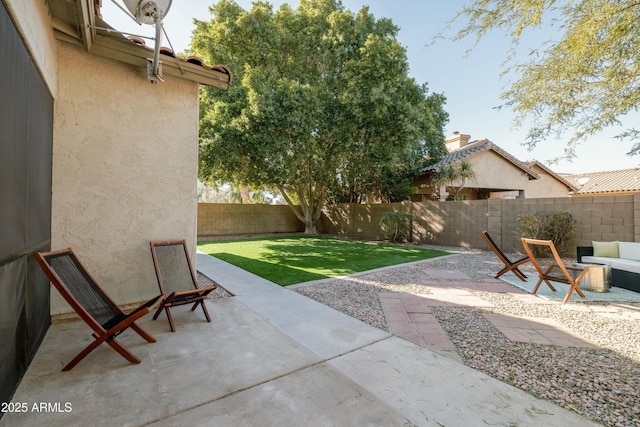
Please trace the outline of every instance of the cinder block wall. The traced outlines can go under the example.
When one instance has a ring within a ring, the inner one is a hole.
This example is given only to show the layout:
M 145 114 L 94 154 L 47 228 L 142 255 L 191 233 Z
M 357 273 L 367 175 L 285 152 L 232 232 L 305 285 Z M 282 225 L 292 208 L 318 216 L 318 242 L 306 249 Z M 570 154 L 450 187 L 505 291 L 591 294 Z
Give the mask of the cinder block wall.
M 336 234 L 362 239 L 381 239 L 378 224 L 384 211 L 401 211 L 411 213 L 413 218 L 412 242 L 486 249 L 486 244 L 479 234 L 486 229 L 503 249 L 510 252 L 522 252 L 522 247 L 517 230 L 517 217 L 522 213 L 540 211 L 566 211 L 571 213 L 576 220 L 576 227 L 568 246 L 569 256 L 580 245 L 590 245 L 592 241 L 640 241 L 640 194 L 633 195 L 563 198 L 517 199 L 504 200 L 498 199 L 439 202 L 435 201 L 382 205 L 343 205 L 326 208 L 322 223 L 322 231 L 331 234 Z
M 198 237 L 251 234 L 274 233 L 288 233 L 304 231 L 304 225 L 297 218 L 289 206 L 285 205 L 235 204 L 198 203 L 198 220 L 197 227 Z
M 393 211 L 405 212 L 413 215 L 412 242 L 486 249 L 486 244 L 479 233 L 486 229 L 506 252 L 523 252 L 517 229 L 517 217 L 522 213 L 540 211 L 566 211 L 571 213 L 576 220 L 576 227 L 568 246 L 568 255 L 572 255 L 577 245 L 590 245 L 592 241 L 640 241 L 640 193 L 632 195 L 563 198 L 511 199 L 507 200 L 497 199 L 466 201 L 447 201 L 407 202 L 391 204 L 346 204 L 326 207 L 318 227 L 322 233 L 366 240 L 382 240 L 379 224 L 384 212 Z M 199 204 L 198 215 L 198 237 L 222 235 L 271 233 L 304 231 L 303 225 L 295 216 L 288 206 L 225 204 Z
M 472 248 L 477 247 L 482 247 L 483 241 L 479 233 L 487 228 L 489 216 L 487 216 L 489 200 L 477 200 L 473 201 L 440 202 L 436 201 L 413 203 L 412 210 L 414 220 L 413 242 L 428 243 L 449 246 L 459 246 Z
M 525 212 L 546 211 L 565 211 L 570 212 L 576 221 L 575 230 L 568 245 L 569 250 L 572 254 L 576 245 L 590 245 L 592 241 L 640 241 L 640 234 L 636 234 L 635 227 L 636 221 L 635 216 L 640 214 L 640 199 L 635 195 L 624 195 L 620 196 L 607 196 L 564 198 L 523 199 L 501 201 L 501 229 L 489 228 L 490 233 L 501 234 L 500 242 L 504 250 L 511 251 L 519 250 L 521 246 L 519 241 L 516 228 L 518 215 Z
M 381 204 L 347 204 L 327 206 L 324 210 L 318 227 L 320 232 L 333 235 L 342 235 L 357 239 L 368 240 L 379 240 L 383 238 L 379 224 L 382 217 L 385 212 L 400 212 L 411 213 L 412 206 L 412 202 L 401 202 L 403 203 Z

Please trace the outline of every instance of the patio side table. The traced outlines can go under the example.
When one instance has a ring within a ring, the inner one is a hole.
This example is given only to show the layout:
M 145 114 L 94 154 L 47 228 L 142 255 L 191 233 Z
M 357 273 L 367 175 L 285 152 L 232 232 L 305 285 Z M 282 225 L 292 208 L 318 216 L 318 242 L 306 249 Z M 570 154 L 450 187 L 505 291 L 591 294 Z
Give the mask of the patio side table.
M 588 291 L 597 292 L 608 292 L 611 285 L 611 270 L 610 266 L 601 264 L 576 263 L 573 265 L 580 267 L 588 268 L 588 272 L 580 283 L 580 288 Z

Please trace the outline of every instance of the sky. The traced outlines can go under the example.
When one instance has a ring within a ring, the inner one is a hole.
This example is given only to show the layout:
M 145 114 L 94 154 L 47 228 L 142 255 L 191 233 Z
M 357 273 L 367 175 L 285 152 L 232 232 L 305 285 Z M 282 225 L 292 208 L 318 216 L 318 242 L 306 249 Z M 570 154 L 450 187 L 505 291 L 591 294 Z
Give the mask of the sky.
M 445 128 L 445 135 L 450 137 L 455 131 L 472 136 L 471 140 L 488 139 L 520 160 L 538 160 L 559 173 L 582 173 L 640 167 L 640 156 L 631 157 L 626 154 L 630 148 L 630 143 L 617 140 L 613 137 L 632 125 L 627 118 L 628 125 L 611 129 L 591 137 L 576 148 L 577 157 L 571 161 L 565 160 L 555 163 L 549 161 L 563 155 L 569 135 L 560 140 L 552 139 L 539 143 L 532 151 L 524 145 L 527 128 L 514 129 L 513 124 L 516 115 L 508 108 L 496 109 L 505 102 L 499 97 L 510 80 L 500 77 L 511 43 L 510 37 L 503 33 L 492 33 L 474 47 L 475 39 L 455 42 L 445 38 L 432 43 L 435 37 L 466 3 L 460 0 L 342 0 L 343 5 L 355 13 L 365 5 L 376 18 L 390 18 L 399 29 L 398 39 L 407 51 L 411 77 L 419 83 L 427 83 L 430 92 L 443 94 L 447 99 L 444 109 L 449 113 L 449 122 Z M 173 0 L 163 23 L 171 45 L 178 53 L 188 48 L 194 26 L 193 19 L 209 21 L 212 16 L 208 10 L 215 0 Z M 103 0 L 102 12 L 104 20 L 117 30 L 153 37 L 154 31 L 152 26 L 137 24 L 115 5 L 113 0 Z M 271 0 L 275 11 L 283 2 L 297 8 L 298 0 Z M 551 36 L 543 31 L 539 34 L 531 33 L 531 40 L 543 40 Z M 247 10 L 251 8 L 251 0 L 235 0 L 239 5 Z M 170 46 L 166 38 L 161 45 Z M 123 5 L 122 0 L 115 0 L 118 4 Z

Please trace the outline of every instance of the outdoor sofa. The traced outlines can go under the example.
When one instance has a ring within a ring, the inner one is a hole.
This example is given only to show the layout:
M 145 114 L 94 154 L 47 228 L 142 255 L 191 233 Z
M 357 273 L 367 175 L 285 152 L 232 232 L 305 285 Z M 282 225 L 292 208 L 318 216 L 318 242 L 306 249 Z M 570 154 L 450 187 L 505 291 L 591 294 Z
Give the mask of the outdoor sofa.
M 580 263 L 590 263 L 608 265 L 611 269 L 611 279 L 612 285 L 638 292 L 640 292 L 640 243 L 634 242 L 598 242 L 594 241 L 591 246 L 578 246 L 577 251 L 577 261 Z

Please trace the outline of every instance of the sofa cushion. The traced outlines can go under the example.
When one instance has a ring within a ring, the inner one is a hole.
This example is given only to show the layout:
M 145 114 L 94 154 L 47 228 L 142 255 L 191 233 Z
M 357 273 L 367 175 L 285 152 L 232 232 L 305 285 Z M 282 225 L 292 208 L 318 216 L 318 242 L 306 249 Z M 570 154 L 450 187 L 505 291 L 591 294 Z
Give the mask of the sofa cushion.
M 602 257 L 588 256 L 583 256 L 582 259 L 582 263 L 591 263 L 596 264 L 611 265 L 612 261 L 617 260 L 617 258 Z
M 618 251 L 619 249 L 619 257 L 622 258 L 631 260 L 640 261 L 640 243 L 632 242 L 619 242 Z
M 593 256 L 600 257 L 617 258 L 622 256 L 619 253 L 619 242 L 615 241 L 611 242 L 606 242 L 592 241 L 594 252 Z
M 610 264 L 611 268 L 619 270 L 623 270 L 629 272 L 636 273 L 640 273 L 640 262 L 638 261 L 629 260 L 621 258 L 613 259 Z

